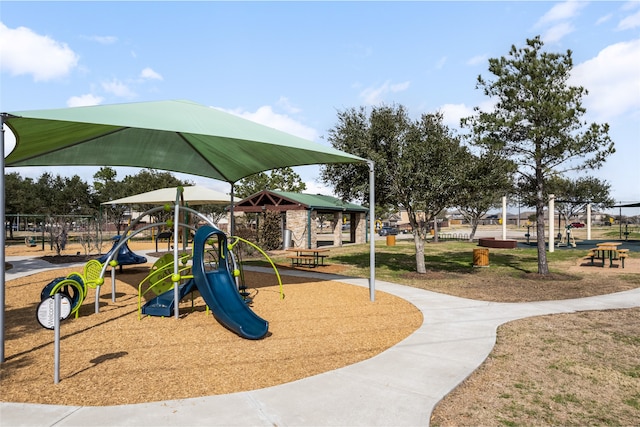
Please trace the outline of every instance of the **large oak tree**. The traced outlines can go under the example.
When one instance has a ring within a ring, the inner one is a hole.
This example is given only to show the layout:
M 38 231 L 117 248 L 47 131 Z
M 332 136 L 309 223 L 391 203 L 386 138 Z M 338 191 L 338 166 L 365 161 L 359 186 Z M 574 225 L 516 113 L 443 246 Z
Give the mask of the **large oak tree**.
M 338 113 L 338 123 L 330 130 L 328 139 L 334 147 L 374 161 L 376 165 L 375 196 L 377 203 L 404 208 L 407 212 L 414 236 L 416 251 L 416 269 L 418 273 L 425 273 L 424 243 L 430 236 L 430 223 L 441 211 L 454 204 L 461 187 L 460 176 L 463 164 L 458 160 L 468 153 L 444 122 L 441 114 L 424 114 L 417 120 L 412 120 L 403 106 L 382 106 L 372 108 L 370 116 L 364 107 L 349 109 Z M 337 195 L 345 200 L 361 200 L 368 204 L 368 166 L 356 164 L 330 164 L 323 167 L 321 173 L 322 180 L 333 187 Z
M 290 167 L 284 167 L 265 172 L 261 172 L 254 174 L 239 181 L 234 186 L 234 191 L 237 196 L 242 199 L 264 190 L 275 190 L 291 192 L 301 192 L 306 190 L 306 185 L 298 174 Z

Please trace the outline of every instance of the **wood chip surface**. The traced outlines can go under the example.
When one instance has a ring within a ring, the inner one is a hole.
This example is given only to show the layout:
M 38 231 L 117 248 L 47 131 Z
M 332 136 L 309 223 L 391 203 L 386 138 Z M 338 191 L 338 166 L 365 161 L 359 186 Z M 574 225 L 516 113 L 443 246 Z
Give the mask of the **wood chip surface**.
M 245 272 L 247 282 L 253 297 L 252 309 L 269 322 L 269 336 L 257 341 L 242 339 L 219 324 L 199 297 L 180 303 L 180 319 L 149 317 L 138 320 L 138 284 L 149 271 L 150 265 L 125 268 L 124 273 L 117 275 L 115 304 L 111 300 L 111 282 L 108 276 L 101 290 L 99 314 L 94 313 L 95 290 L 90 290 L 77 319 L 67 319 L 61 327 L 60 382 L 54 385 L 54 332 L 41 327 L 35 318 L 42 288 L 54 278 L 64 276 L 80 268 L 63 268 L 9 281 L 6 285 L 6 324 L 5 363 L 0 366 L 0 385 L 3 401 L 52 404 L 102 406 L 169 400 L 252 390 L 294 381 L 371 358 L 407 337 L 422 324 L 422 315 L 411 303 L 378 290 L 374 303 L 369 301 L 369 289 L 342 283 L 283 276 L 285 299 L 281 298 L 275 274 Z

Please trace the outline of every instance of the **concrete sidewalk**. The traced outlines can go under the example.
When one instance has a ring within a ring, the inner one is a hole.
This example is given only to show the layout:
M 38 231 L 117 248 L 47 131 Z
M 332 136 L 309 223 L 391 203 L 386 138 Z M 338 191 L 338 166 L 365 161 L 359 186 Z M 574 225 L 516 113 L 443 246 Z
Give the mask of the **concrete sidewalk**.
M 640 303 L 640 289 L 601 296 L 569 300 L 526 303 L 497 303 L 469 300 L 377 280 L 375 289 L 396 295 L 413 303 L 424 315 L 423 325 L 409 337 L 388 350 L 366 361 L 283 385 L 234 394 L 130 405 L 101 407 L 60 406 L 32 404 L 0 403 L 0 421 L 3 426 L 138 426 L 142 425 L 167 426 L 407 426 L 429 425 L 431 412 L 437 403 L 476 369 L 486 358 L 495 344 L 497 327 L 506 322 L 532 316 L 580 311 L 639 307 Z M 333 276 L 332 279 L 368 288 L 367 280 Z M 313 277 L 319 273 L 308 273 Z
M 37 257 L 27 256 L 5 256 L 5 261 L 12 264 L 12 268 L 5 272 L 5 280 L 12 280 L 17 278 L 39 273 L 47 270 L 71 267 L 83 266 L 85 263 L 52 264 Z

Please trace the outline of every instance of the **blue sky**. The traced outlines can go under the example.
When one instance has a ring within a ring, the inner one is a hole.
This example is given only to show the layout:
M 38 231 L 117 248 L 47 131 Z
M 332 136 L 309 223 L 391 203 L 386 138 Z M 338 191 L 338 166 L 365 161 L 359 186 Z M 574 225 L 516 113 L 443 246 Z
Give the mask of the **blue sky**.
M 571 84 L 586 86 L 590 95 L 584 99 L 588 122 L 609 123 L 617 151 L 603 168 L 589 173 L 610 183 L 616 202 L 640 201 L 640 1 L 492 2 L 475 1 L 369 2 L 22 2 L 1 1 L 0 6 L 0 112 L 173 99 L 186 99 L 235 113 L 250 119 L 325 144 L 327 131 L 336 124 L 336 111 L 354 107 L 396 103 L 406 106 L 413 117 L 442 110 L 447 124 L 458 130 L 459 118 L 470 115 L 474 106 L 489 105 L 489 100 L 475 86 L 478 75 L 490 78 L 487 59 L 507 55 L 512 45 L 522 46 L 526 39 L 540 34 L 548 51 L 562 53 L 569 49 L 573 51 L 574 67 Z M 296 168 L 311 192 L 327 192 L 317 180 L 318 166 Z M 67 177 L 76 173 L 90 183 L 96 168 L 46 168 Z M 220 191 L 229 192 L 228 184 L 195 176 L 177 175 Z M 7 168 L 6 172 L 18 171 L 25 176 L 38 177 L 45 168 Z M 119 168 L 119 178 L 137 172 L 133 169 Z

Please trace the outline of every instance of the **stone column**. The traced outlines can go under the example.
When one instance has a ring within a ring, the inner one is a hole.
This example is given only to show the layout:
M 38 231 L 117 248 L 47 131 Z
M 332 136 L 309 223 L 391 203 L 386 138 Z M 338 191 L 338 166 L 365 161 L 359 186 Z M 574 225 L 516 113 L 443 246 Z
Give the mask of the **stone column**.
M 308 233 L 310 234 L 311 238 L 310 244 L 309 248 L 317 248 L 318 235 L 316 231 L 317 217 L 317 211 L 313 210 L 311 211 L 304 211 L 306 215 L 310 215 L 307 223 L 308 225 Z M 307 246 L 308 239 L 305 239 L 304 247 L 308 247 Z
M 365 213 L 357 213 L 352 215 L 353 221 L 351 227 L 355 227 L 355 243 L 366 243 L 366 217 Z
M 301 248 L 299 247 L 306 248 L 307 242 L 307 210 L 291 210 L 286 212 L 286 220 L 287 228 L 292 231 L 292 247 Z
M 333 230 L 333 245 L 338 247 L 342 246 L 342 212 L 336 212 L 333 216 L 333 222 L 332 220 Z

